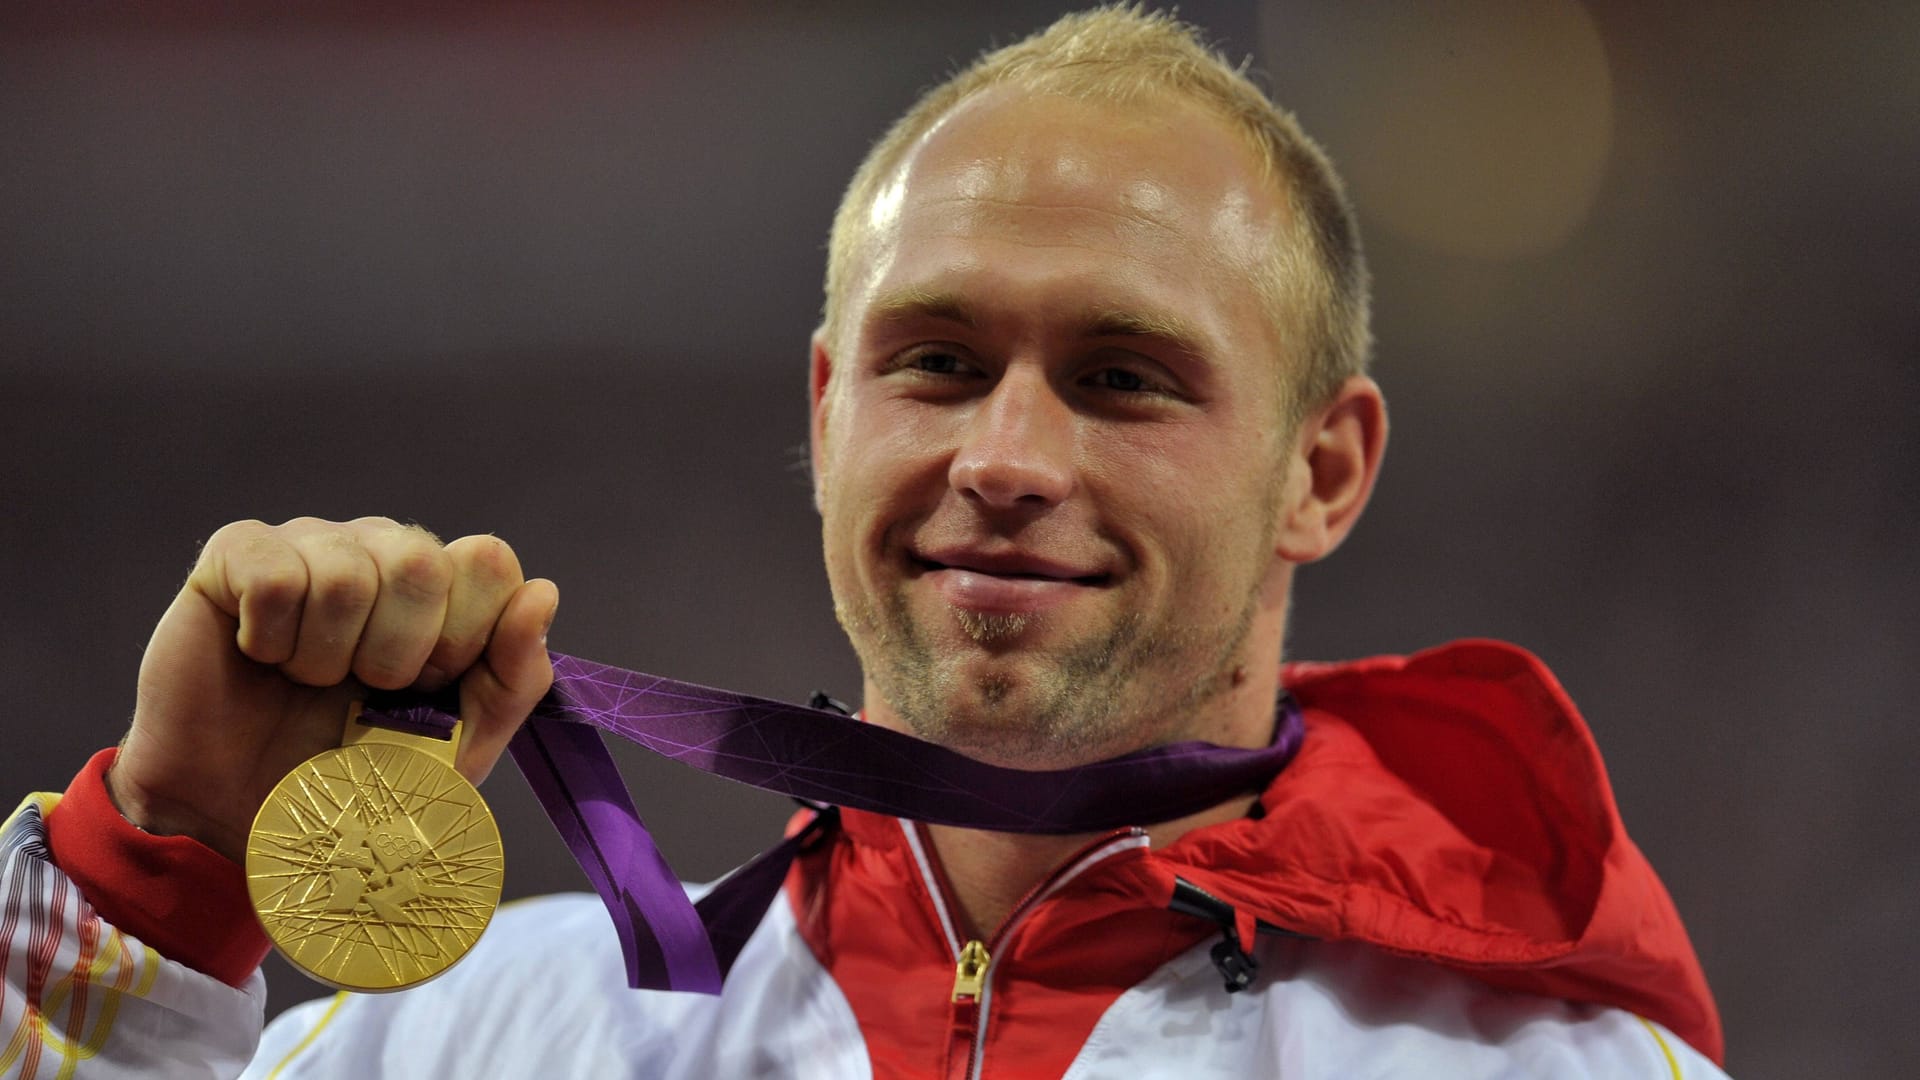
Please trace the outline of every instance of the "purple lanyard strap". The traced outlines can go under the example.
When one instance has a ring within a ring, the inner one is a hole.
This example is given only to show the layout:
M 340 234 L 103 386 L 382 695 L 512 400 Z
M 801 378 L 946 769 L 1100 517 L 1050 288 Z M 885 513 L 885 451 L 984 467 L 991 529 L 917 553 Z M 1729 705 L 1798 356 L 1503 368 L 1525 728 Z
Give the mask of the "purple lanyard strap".
M 553 653 L 554 685 L 509 745 L 515 761 L 614 918 L 632 987 L 718 993 L 725 973 L 779 891 L 792 861 L 825 817 L 778 843 L 692 903 L 648 832 L 598 731 L 610 732 L 702 771 L 823 806 L 844 806 L 936 824 L 1016 833 L 1075 834 L 1174 820 L 1265 786 L 1296 753 L 1304 736 L 1304 721 L 1290 697 L 1282 696 L 1272 744 L 1252 751 L 1186 741 L 1068 769 L 1033 771 L 992 766 L 916 738 L 828 711 L 716 690 Z M 449 695 L 374 694 L 361 714 L 364 722 L 444 739 L 453 725 L 458 704 Z

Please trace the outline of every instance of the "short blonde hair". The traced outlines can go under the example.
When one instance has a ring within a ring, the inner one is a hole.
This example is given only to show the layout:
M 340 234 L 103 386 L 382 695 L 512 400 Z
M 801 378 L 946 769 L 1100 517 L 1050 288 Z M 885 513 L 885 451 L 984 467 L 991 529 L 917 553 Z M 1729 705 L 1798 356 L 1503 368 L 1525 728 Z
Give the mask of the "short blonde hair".
M 1204 42 L 1196 30 L 1169 14 L 1125 4 L 1071 14 L 1022 41 L 989 52 L 921 97 L 875 144 L 854 175 L 835 215 L 830 236 L 823 323 L 831 339 L 839 332 L 840 299 L 853 271 L 867 209 L 921 137 L 962 102 L 988 89 L 1005 86 L 1124 106 L 1167 95 L 1181 95 L 1215 111 L 1249 141 L 1267 178 L 1276 182 L 1289 210 L 1289 228 L 1257 285 L 1283 342 L 1304 339 L 1295 394 L 1288 395 L 1295 416 L 1328 401 L 1346 377 L 1366 372 L 1370 357 L 1369 278 L 1354 217 L 1340 180 L 1323 151 L 1237 68 Z

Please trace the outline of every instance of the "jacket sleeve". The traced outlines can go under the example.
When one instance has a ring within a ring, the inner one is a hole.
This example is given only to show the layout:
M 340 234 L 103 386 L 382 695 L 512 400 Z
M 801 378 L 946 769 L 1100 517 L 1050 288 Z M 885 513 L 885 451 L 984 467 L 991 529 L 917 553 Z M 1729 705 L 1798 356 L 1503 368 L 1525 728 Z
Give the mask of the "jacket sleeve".
M 162 952 L 152 941 L 106 919 L 88 891 L 57 863 L 48 818 L 66 813 L 75 788 L 64 797 L 41 793 L 28 797 L 0 828 L 0 1021 L 0 1077 L 234 1077 L 241 1073 L 259 1041 L 264 1015 L 265 983 L 256 966 L 228 982 Z M 138 895 L 115 895 L 110 902 L 134 913 L 127 921 L 140 922 L 172 903 L 161 895 L 150 906 Z M 88 819 L 83 796 L 66 823 L 85 841 L 91 828 L 111 825 Z M 205 882 L 180 881 L 173 886 L 188 896 Z M 75 787 L 89 782 L 85 769 Z

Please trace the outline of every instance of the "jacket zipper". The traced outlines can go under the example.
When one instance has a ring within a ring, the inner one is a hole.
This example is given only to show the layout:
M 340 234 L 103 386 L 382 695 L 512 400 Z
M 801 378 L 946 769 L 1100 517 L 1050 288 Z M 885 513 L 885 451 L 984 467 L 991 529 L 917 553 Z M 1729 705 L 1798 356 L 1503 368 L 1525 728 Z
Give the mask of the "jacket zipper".
M 954 1039 L 966 1038 L 969 1044 L 965 1080 L 978 1080 L 983 1065 L 982 1056 L 989 1014 L 994 954 L 1036 906 L 1091 866 L 1117 853 L 1147 847 L 1150 843 L 1143 828 L 1118 829 L 1086 845 L 1025 894 L 985 942 L 975 938 L 961 942 L 954 914 L 958 909 L 942 875 L 936 872 L 932 860 L 932 847 L 922 824 L 902 821 L 905 830 L 955 958 L 955 979 L 952 992 Z

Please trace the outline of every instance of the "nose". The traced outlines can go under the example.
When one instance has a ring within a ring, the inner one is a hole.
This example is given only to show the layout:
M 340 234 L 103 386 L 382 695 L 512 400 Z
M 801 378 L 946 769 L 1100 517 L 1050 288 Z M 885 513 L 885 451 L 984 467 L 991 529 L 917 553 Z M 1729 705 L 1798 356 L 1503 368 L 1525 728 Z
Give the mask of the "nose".
M 1014 366 L 1007 370 L 969 418 L 949 471 L 950 487 L 994 509 L 1044 508 L 1064 501 L 1074 488 L 1074 418 L 1068 405 L 1058 397 L 1042 372 Z

